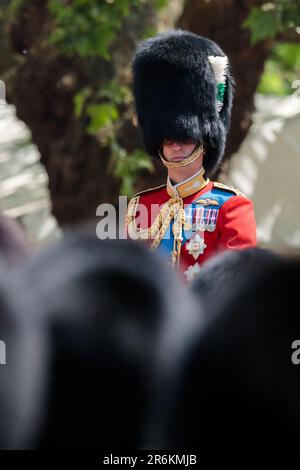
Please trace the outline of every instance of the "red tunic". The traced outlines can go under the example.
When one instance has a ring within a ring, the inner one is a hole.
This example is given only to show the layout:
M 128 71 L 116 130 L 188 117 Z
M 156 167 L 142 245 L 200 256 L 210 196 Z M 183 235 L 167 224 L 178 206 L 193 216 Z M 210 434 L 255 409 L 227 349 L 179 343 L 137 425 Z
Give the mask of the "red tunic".
M 179 270 L 187 281 L 191 281 L 198 273 L 202 264 L 213 255 L 225 249 L 241 249 L 256 246 L 256 225 L 252 201 L 235 189 L 218 183 L 209 182 L 206 186 L 199 191 L 181 199 L 183 203 L 186 223 L 182 234 L 183 238 L 179 257 Z M 130 202 L 131 210 L 134 205 L 135 222 L 137 229 L 146 229 L 151 227 L 156 217 L 164 206 L 171 198 L 167 191 L 167 184 L 137 194 Z M 156 249 L 169 259 L 174 245 L 174 238 L 172 231 L 173 219 L 167 232 L 159 243 Z M 148 243 L 152 244 L 153 240 L 148 239 Z

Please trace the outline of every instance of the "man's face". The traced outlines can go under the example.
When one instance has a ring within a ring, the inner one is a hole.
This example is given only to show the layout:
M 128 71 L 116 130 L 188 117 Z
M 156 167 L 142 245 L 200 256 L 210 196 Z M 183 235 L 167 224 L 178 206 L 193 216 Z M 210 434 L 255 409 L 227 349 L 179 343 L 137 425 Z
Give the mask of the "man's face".
M 166 160 L 172 162 L 178 162 L 186 158 L 193 152 L 196 147 L 198 142 L 196 140 L 176 141 L 167 140 L 165 139 L 162 146 L 163 150 L 163 155 Z

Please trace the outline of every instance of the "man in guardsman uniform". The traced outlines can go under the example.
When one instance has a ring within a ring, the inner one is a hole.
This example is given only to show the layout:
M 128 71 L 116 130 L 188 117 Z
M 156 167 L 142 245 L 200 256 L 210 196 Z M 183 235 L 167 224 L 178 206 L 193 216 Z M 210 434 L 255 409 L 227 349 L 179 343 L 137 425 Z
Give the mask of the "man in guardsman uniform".
M 256 226 L 252 202 L 238 190 L 210 180 L 221 163 L 230 122 L 233 94 L 233 82 L 227 57 L 216 43 L 206 38 L 181 30 L 171 30 L 144 41 L 138 48 L 133 61 L 134 93 L 138 120 L 143 132 L 144 143 L 147 153 L 161 160 L 168 172 L 166 184 L 137 193 L 129 202 L 127 216 L 127 229 L 129 237 L 148 241 L 152 249 L 157 249 L 168 256 L 171 264 L 176 267 L 187 281 L 191 281 L 200 271 L 202 263 L 215 253 L 225 249 L 242 249 L 256 245 Z

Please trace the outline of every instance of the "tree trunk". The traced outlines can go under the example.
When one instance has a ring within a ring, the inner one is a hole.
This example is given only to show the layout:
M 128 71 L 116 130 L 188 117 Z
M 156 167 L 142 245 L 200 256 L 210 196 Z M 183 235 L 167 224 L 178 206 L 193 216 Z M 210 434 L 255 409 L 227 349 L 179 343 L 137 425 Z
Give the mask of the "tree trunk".
M 65 226 L 83 223 L 95 218 L 97 205 L 106 201 L 117 204 L 120 186 L 120 181 L 112 173 L 110 166 L 110 154 L 108 148 L 101 147 L 95 137 L 86 133 L 86 119 L 77 119 L 74 114 L 73 98 L 78 90 L 91 85 L 99 89 L 106 82 L 116 77 L 126 83 L 129 69 L 130 59 L 145 28 L 154 25 L 157 19 L 156 14 L 151 5 L 145 2 L 144 14 L 137 18 L 133 15 L 124 21 L 123 29 L 113 47 L 111 63 L 100 59 L 83 59 L 79 57 L 64 57 L 52 46 L 45 42 L 51 28 L 51 19 L 44 0 L 34 0 L 27 2 L 10 28 L 10 36 L 13 49 L 19 56 L 15 74 L 7 82 L 8 100 L 15 104 L 17 116 L 27 124 L 32 133 L 32 140 L 37 146 L 41 155 L 41 161 L 47 171 L 53 214 L 60 225 Z M 118 138 L 128 151 L 134 149 L 141 139 L 139 130 L 128 120 L 124 119 Z M 156 180 L 160 175 L 149 175 Z

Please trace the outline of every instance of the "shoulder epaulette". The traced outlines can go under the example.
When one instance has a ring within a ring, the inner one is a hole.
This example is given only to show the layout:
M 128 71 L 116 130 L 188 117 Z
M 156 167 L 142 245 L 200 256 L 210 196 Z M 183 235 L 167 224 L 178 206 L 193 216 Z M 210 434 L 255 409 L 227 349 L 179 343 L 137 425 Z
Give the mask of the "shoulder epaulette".
M 143 194 L 152 192 L 167 186 L 166 184 L 164 184 L 151 188 L 144 190 L 141 191 L 133 195 L 132 198 L 134 198 L 138 196 L 143 195 Z
M 243 193 L 237 188 L 232 186 L 228 186 L 222 183 L 218 182 L 215 182 L 213 183 L 214 187 L 226 190 L 231 192 L 235 194 L 240 196 L 247 197 L 244 193 Z

